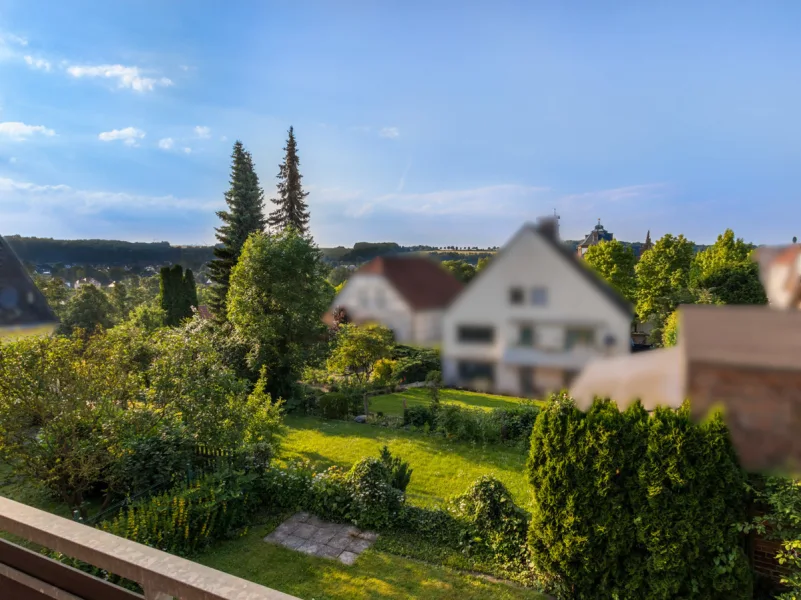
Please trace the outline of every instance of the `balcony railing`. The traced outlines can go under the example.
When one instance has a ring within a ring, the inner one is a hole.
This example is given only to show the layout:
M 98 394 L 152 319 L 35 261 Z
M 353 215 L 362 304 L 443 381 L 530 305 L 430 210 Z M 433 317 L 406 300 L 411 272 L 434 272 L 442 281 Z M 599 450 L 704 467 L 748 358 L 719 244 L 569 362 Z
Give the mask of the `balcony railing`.
M 0 547 L 0 596 L 25 599 L 92 600 L 140 599 L 157 600 L 299 600 L 294 597 L 76 522 L 0 497 L 0 529 L 38 545 L 46 547 L 137 583 L 143 588 L 144 596 L 130 592 L 16 545 L 3 541 Z

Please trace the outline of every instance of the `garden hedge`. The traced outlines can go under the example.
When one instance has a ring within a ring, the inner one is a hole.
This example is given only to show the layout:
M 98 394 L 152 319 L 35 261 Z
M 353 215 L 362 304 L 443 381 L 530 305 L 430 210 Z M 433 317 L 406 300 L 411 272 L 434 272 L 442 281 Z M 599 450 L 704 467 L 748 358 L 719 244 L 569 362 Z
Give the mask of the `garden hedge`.
M 737 525 L 745 520 L 747 503 L 746 478 L 738 464 L 722 419 L 717 416 L 700 425 L 691 422 L 688 405 L 677 411 L 658 409 L 651 416 L 637 403 L 622 413 L 610 401 L 597 401 L 587 413 L 580 412 L 568 398 L 553 401 L 538 417 L 532 433 L 528 470 L 535 503 L 528 537 L 534 568 L 559 580 L 555 591 L 561 598 L 590 599 L 601 598 L 632 599 L 740 599 L 751 598 L 751 574 Z

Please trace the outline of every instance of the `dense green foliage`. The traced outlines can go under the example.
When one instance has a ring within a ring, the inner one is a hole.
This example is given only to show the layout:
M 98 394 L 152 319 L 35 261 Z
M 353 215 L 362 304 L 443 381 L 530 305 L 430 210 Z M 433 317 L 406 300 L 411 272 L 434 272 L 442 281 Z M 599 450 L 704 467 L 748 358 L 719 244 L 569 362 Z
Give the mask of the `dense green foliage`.
M 798 600 L 801 596 L 801 479 L 794 479 L 776 476 L 768 476 L 757 480 L 755 499 L 758 507 L 765 513 L 757 516 L 744 527 L 745 531 L 755 530 L 766 539 L 781 542 L 781 548 L 775 558 L 786 571 L 780 582 L 784 587 L 776 600 Z
M 694 254 L 694 245 L 680 234 L 677 238 L 670 234 L 666 234 L 654 244 L 652 249 L 644 253 L 635 268 L 638 284 L 636 295 L 636 311 L 640 320 L 644 322 L 651 320 L 655 325 L 653 333 L 661 339 L 661 331 L 665 320 L 681 301 L 686 301 L 690 270 Z
M 452 273 L 456 279 L 465 284 L 470 282 L 477 273 L 476 267 L 469 263 L 463 260 L 447 260 L 442 261 L 441 266 Z
M 256 233 L 250 236 L 243 247 L 241 258 L 231 274 L 228 304 L 228 317 L 236 332 L 250 348 L 248 359 L 250 367 L 256 370 L 266 367 L 267 389 L 274 398 L 291 398 L 301 374 L 314 357 L 314 346 L 325 342 L 326 330 L 321 318 L 333 299 L 330 288 L 325 279 L 325 270 L 319 258 L 319 251 L 311 241 L 290 228 L 277 234 L 268 235 Z
M 422 428 L 430 433 L 444 436 L 448 439 L 484 444 L 493 444 L 506 443 L 523 444 L 527 442 L 540 409 L 533 405 L 522 405 L 518 408 L 485 410 L 466 408 L 451 404 L 442 404 L 438 406 L 411 406 L 404 411 L 403 425 Z
M 637 285 L 635 271 L 637 260 L 632 249 L 615 240 L 609 241 L 603 240 L 599 244 L 589 247 L 584 256 L 584 261 L 602 277 L 623 297 L 632 302 L 636 302 Z
M 114 308 L 105 294 L 93 285 L 82 285 L 72 297 L 63 311 L 63 316 L 58 332 L 71 336 L 76 330 L 81 330 L 85 336 L 95 331 L 98 327 L 106 329 L 113 325 Z
M 197 289 L 192 271 L 188 269 L 184 272 L 183 268 L 179 265 L 162 268 L 160 272 L 160 284 L 159 303 L 165 314 L 165 324 L 173 328 L 192 316 L 193 309 L 198 307 Z
M 275 231 L 282 231 L 290 227 L 302 234 L 308 233 L 309 213 L 305 199 L 309 194 L 302 189 L 302 176 L 299 169 L 300 164 L 293 127 L 288 129 L 288 138 L 284 149 L 285 157 L 279 168 L 277 189 L 278 197 L 271 200 L 277 207 L 269 216 L 268 223 L 271 229 Z
M 365 383 L 370 379 L 377 361 L 390 357 L 393 343 L 392 332 L 385 327 L 378 325 L 369 325 L 359 326 L 352 324 L 339 326 L 336 336 L 334 348 L 327 362 L 327 367 L 329 371 L 342 376 L 353 376 L 361 383 Z
M 401 383 L 423 382 L 431 371 L 440 371 L 441 367 L 439 352 L 435 349 L 423 348 L 418 348 L 402 345 L 396 345 L 391 353 L 390 358 L 395 361 L 393 376 Z
M 736 459 L 720 416 L 698 426 L 690 420 L 688 406 L 677 412 L 659 408 L 651 417 L 638 403 L 621 414 L 612 402 L 598 400 L 586 414 L 578 411 L 570 400 L 556 401 L 537 418 L 532 435 L 528 469 L 535 502 L 528 536 L 535 568 L 556 578 L 560 597 L 581 598 L 751 598 L 750 571 L 735 526 L 744 520 L 746 505 L 745 477 Z
M 217 215 L 223 223 L 215 232 L 220 245 L 214 248 L 214 259 L 209 265 L 210 277 L 213 283 L 212 292 L 210 299 L 210 308 L 216 319 L 224 321 L 227 316 L 227 300 L 231 273 L 236 265 L 245 242 L 253 232 L 263 232 L 266 222 L 263 212 L 263 192 L 260 186 L 251 155 L 244 147 L 238 140 L 233 148 L 230 187 L 225 194 L 225 200 L 228 207 L 228 211 L 219 211 Z

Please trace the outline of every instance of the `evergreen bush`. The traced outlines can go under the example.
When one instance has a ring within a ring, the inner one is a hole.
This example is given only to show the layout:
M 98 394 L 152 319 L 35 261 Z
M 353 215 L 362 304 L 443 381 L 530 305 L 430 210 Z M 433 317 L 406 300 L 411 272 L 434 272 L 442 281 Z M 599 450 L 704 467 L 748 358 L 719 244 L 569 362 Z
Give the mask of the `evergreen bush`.
M 587 413 L 580 412 L 568 398 L 560 397 L 538 416 L 532 434 L 528 470 L 534 493 L 534 507 L 528 537 L 533 567 L 557 580 L 554 591 L 560 598 L 670 599 L 674 598 L 743 599 L 751 597 L 751 574 L 736 525 L 744 521 L 747 499 L 744 473 L 739 466 L 722 419 L 717 416 L 698 426 L 690 420 L 688 405 L 677 411 L 657 409 L 651 417 L 638 403 L 621 413 L 610 401 L 596 401 Z

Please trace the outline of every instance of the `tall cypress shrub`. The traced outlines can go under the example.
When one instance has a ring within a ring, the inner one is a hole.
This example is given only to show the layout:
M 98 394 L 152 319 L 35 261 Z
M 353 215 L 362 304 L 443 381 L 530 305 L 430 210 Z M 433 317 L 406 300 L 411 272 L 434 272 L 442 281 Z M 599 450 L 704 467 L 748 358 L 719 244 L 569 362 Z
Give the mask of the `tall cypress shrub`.
M 534 567 L 554 583 L 554 592 L 561 598 L 589 599 L 610 598 L 622 600 L 690 598 L 705 599 L 751 598 L 751 580 L 747 561 L 734 525 L 744 520 L 746 504 L 745 476 L 738 464 L 722 420 L 718 416 L 701 426 L 691 422 L 687 406 L 678 411 L 659 409 L 651 416 L 637 403 L 621 413 L 611 401 L 597 401 L 586 414 L 578 410 L 570 400 L 562 396 L 539 415 L 532 433 L 528 470 L 534 493 L 534 506 L 528 539 Z

